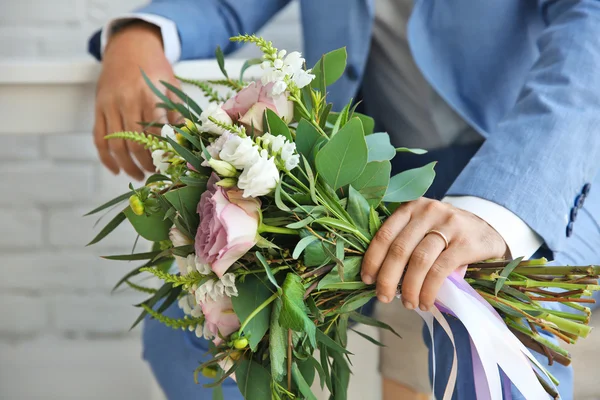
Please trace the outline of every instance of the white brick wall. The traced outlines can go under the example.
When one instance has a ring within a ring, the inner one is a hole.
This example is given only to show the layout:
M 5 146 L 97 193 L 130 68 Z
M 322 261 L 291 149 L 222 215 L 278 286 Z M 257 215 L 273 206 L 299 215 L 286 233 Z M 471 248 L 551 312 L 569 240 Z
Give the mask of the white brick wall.
M 39 128 L 38 135 L 0 135 L 0 400 L 117 399 L 152 399 L 157 393 L 149 371 L 140 359 L 139 328 L 131 333 L 127 331 L 138 314 L 138 309 L 130 306 L 141 301 L 145 296 L 122 290 L 112 296 L 110 291 L 118 279 L 139 263 L 111 262 L 100 259 L 100 255 L 130 252 L 136 235 L 126 223 L 98 245 L 86 249 L 85 244 L 93 238 L 96 216 L 82 218 L 83 214 L 102 202 L 126 191 L 130 179 L 123 176 L 115 177 L 99 165 L 91 137 L 91 108 L 88 99 L 80 100 L 81 89 L 74 86 L 64 86 L 63 101 L 49 96 L 45 90 L 25 88 L 21 95 L 43 99 L 44 106 L 26 113 L 19 123 Z M 86 55 L 88 37 L 110 18 L 144 4 L 145 0 L 0 0 L 0 64 L 4 59 L 23 58 L 36 60 L 78 58 Z M 297 6 L 292 6 L 264 34 L 277 38 L 277 45 L 298 49 Z M 43 120 L 66 108 L 85 111 L 79 123 L 69 125 L 75 130 L 44 135 Z M 242 49 L 241 57 L 256 54 L 254 48 Z M 16 104 L 14 94 L 10 106 Z M 104 218 L 99 227 L 110 219 Z

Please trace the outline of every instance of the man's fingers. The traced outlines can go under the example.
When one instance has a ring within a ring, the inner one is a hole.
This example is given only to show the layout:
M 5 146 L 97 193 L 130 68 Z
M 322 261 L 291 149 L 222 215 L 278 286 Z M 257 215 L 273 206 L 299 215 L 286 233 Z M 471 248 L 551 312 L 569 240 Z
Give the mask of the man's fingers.
M 391 244 L 377 276 L 377 291 L 378 299 L 383 302 L 390 302 L 393 298 L 397 290 L 398 285 L 411 256 L 434 222 L 435 216 L 431 214 L 426 214 L 417 219 L 413 217 Z M 408 308 L 412 308 L 407 304 L 403 294 L 403 300 Z
M 124 122 L 124 127 L 126 131 L 141 131 L 143 130 L 139 123 L 143 117 L 141 108 L 134 106 L 138 103 L 133 103 L 130 105 L 121 107 L 122 113 L 122 119 Z M 128 140 L 126 143 L 129 153 L 133 155 L 140 165 L 149 172 L 154 172 L 155 170 L 149 151 L 139 144 Z
M 361 276 L 364 283 L 369 284 L 374 283 L 380 268 L 392 243 L 410 220 L 410 212 L 403 212 L 399 209 L 388 218 L 375 235 L 367 250 L 363 259 L 361 271 Z
M 465 249 L 451 244 L 449 248 L 441 253 L 427 273 L 420 292 L 420 303 L 429 308 L 433 306 L 436 296 L 444 280 L 454 271 L 458 268 L 469 263 L 478 260 L 472 260 L 470 261 L 465 258 Z
M 402 285 L 402 299 L 406 308 L 411 309 L 419 307 L 426 312 L 431 304 L 420 302 L 420 295 L 424 281 L 429 271 L 436 260 L 445 248 L 445 243 L 442 238 L 434 234 L 428 233 L 413 251 L 409 261 Z
M 143 172 L 135 163 L 131 157 L 126 143 L 124 140 L 116 139 L 109 140 L 109 147 L 114 157 L 125 172 L 133 178 L 138 180 L 142 180 L 144 176 Z M 120 113 L 116 110 L 111 110 L 107 115 L 107 125 L 109 133 L 123 131 L 123 127 Z
M 114 174 L 118 174 L 120 170 L 118 164 L 111 155 L 108 140 L 104 139 L 105 135 L 107 134 L 106 123 L 104 114 L 98 106 L 95 113 L 94 136 L 94 142 L 98 152 L 100 159 L 104 166 L 110 170 Z

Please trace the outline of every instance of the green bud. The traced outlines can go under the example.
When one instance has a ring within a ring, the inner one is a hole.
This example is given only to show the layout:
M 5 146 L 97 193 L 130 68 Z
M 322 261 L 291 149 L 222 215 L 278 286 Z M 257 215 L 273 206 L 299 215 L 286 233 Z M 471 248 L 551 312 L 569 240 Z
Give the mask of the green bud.
M 245 349 L 248 345 L 249 343 L 245 336 L 234 341 L 234 347 L 239 350 Z
M 135 214 L 139 216 L 143 215 L 145 210 L 144 205 L 139 197 L 135 194 L 129 198 L 129 204 L 134 214 Z
M 239 332 L 235 332 L 231 334 L 230 338 L 233 340 L 235 340 L 239 338 Z
M 238 172 L 235 167 L 227 162 L 221 160 L 217 160 L 212 157 L 208 162 L 211 167 L 219 176 L 226 177 L 234 177 L 238 175 Z
M 188 119 L 185 119 L 185 124 L 184 128 L 181 129 L 191 133 L 198 133 L 199 131 L 198 126 L 192 121 Z
M 224 188 L 229 188 L 233 187 L 237 185 L 237 179 L 233 178 L 226 178 L 217 182 L 216 185 L 217 185 Z
M 210 367 L 204 367 L 202 370 L 202 375 L 208 378 L 214 378 L 217 376 L 217 372 L 216 368 Z

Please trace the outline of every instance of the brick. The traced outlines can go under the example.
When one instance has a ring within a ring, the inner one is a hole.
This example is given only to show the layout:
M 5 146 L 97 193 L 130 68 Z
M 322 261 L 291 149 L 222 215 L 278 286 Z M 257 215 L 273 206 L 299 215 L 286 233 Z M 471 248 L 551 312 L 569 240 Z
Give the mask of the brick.
M 152 399 L 157 400 L 155 385 L 150 371 L 141 358 L 141 346 L 139 340 L 104 340 L 98 341 L 72 340 L 50 337 L 45 337 L 32 341 L 12 345 L 0 342 L 0 399 L 29 400 L 39 399 L 58 400 Z
M 93 143 L 93 139 L 91 131 L 86 133 L 58 135 L 52 135 L 44 138 L 44 149 L 47 157 L 57 160 L 68 160 L 85 161 L 90 160 L 94 162 L 98 162 L 98 156 Z
M 112 218 L 115 215 L 116 211 L 102 218 L 98 224 L 94 229 L 94 226 L 102 214 L 83 217 L 84 214 L 93 209 L 96 205 L 92 206 L 71 208 L 65 209 L 54 209 L 49 211 L 49 242 L 50 246 L 67 247 L 81 249 L 94 238 L 97 234 Z M 109 248 L 125 252 L 130 251 L 135 241 L 137 235 L 131 225 L 126 220 L 118 227 L 101 241 L 92 246 L 97 249 L 105 249 Z M 141 238 L 138 244 L 141 245 L 145 242 Z M 101 205 L 100 201 L 97 205 Z
M 31 297 L 20 295 L 2 294 L 0 297 L 0 314 L 2 321 L 0 324 L 0 335 L 30 335 L 47 328 L 49 320 L 47 309 L 44 301 L 38 297 Z
M 25 248 L 29 250 L 41 246 L 43 234 L 43 225 L 42 214 L 39 209 L 31 208 L 27 210 L 20 210 L 5 208 L 0 210 L 0 249 L 9 249 L 12 251 Z
M 9 164 L 0 168 L 0 180 L 4 187 L 10 188 L 10 196 L 0 197 L 0 204 L 17 204 L 21 205 L 38 204 L 71 203 L 87 199 L 92 195 L 94 188 L 94 169 L 93 165 L 70 163 L 55 164 L 47 162 Z
M 33 135 L 29 136 L 19 135 L 7 135 L 2 137 L 2 144 L 0 147 L 0 158 L 3 162 L 17 160 L 35 160 L 41 158 L 40 145 L 40 137 Z M 0 49 L 2 48 L 2 44 L 0 42 Z
M 31 34 L 31 32 L 21 31 L 15 31 L 9 28 L 10 29 L 0 29 L 0 57 L 5 58 L 32 58 L 38 55 L 39 49 L 39 41 L 37 36 Z
M 19 1 L 4 1 L 2 5 L 2 11 L 0 14 L 0 22 L 10 25 L 31 24 L 35 22 L 52 22 L 56 23 L 77 22 L 83 17 L 84 11 L 84 7 L 83 0 L 53 0 L 51 3 L 46 0 L 21 0 Z
M 128 292 L 118 295 L 88 295 L 84 296 L 70 295 L 57 295 L 49 300 L 55 326 L 58 331 L 70 333 L 115 334 L 126 334 L 141 311 L 132 305 L 145 300 L 149 295 Z

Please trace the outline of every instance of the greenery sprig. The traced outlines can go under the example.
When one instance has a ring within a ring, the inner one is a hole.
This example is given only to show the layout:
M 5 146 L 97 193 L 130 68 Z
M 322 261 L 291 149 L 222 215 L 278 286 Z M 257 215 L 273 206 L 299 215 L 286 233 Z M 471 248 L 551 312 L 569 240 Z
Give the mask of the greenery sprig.
M 172 147 L 165 141 L 160 139 L 155 135 L 132 131 L 125 131 L 121 132 L 116 132 L 105 136 L 105 139 L 109 140 L 112 139 L 122 139 L 132 141 L 139 144 L 143 145 L 145 149 L 156 150 L 173 151 Z
M 180 319 L 171 318 L 157 312 L 147 305 L 145 304 L 141 304 L 141 307 L 149 314 L 154 318 L 165 325 L 174 329 L 180 329 L 184 330 L 191 327 L 195 327 L 200 324 L 203 324 L 205 319 L 204 316 L 196 318 L 192 318 L 188 316 Z

